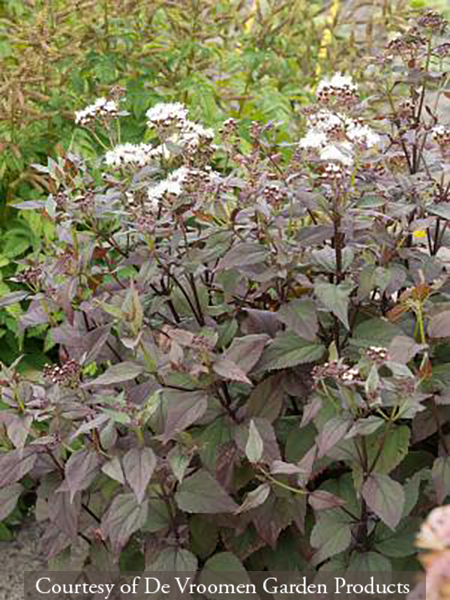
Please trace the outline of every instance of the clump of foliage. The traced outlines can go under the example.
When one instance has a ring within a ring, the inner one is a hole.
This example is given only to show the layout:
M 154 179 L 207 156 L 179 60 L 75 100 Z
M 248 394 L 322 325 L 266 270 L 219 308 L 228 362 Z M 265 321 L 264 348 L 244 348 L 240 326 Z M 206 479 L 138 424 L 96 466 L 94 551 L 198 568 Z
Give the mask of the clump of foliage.
M 143 142 L 124 141 L 122 124 L 128 119 L 119 89 L 75 115 L 80 128 L 109 148 L 99 160 L 88 161 L 72 153 L 38 170 L 53 191 L 47 199 L 21 203 L 21 210 L 37 210 L 56 227 L 55 242 L 43 245 L 20 271 L 29 288 L 19 328 L 46 327 L 59 350 L 59 364 L 46 366 L 39 380 L 30 381 L 13 366 L 2 369 L 0 489 L 12 508 L 21 479 L 36 488 L 36 517 L 47 524 L 42 543 L 49 559 L 57 557 L 60 565 L 89 565 L 103 569 L 132 564 L 154 570 L 245 569 L 407 570 L 415 567 L 413 538 L 424 509 L 444 501 L 449 492 L 448 381 L 450 322 L 448 263 L 450 206 L 448 171 L 449 126 L 439 122 L 432 99 L 446 94 L 449 49 L 446 23 L 437 13 L 425 12 L 372 61 L 371 95 L 365 101 L 351 78 L 338 73 L 318 86 L 316 103 L 305 111 L 307 130 L 293 147 L 280 144 L 274 123 L 253 123 L 244 152 L 236 121 L 228 118 L 217 132 L 196 122 L 182 103 L 155 104 L 146 113 L 148 131 Z M 2 303 L 19 301 L 16 293 Z
M 44 192 L 54 193 L 48 180 L 30 165 L 46 162 L 48 156 L 63 156 L 67 150 L 94 158 L 103 142 L 75 126 L 73 115 L 85 102 L 86 97 L 102 96 L 114 86 L 125 87 L 129 117 L 122 124 L 122 136 L 130 142 L 142 139 L 144 114 L 149 104 L 165 99 L 181 99 L 199 117 L 211 125 L 232 114 L 244 124 L 250 119 L 281 119 L 292 129 L 295 125 L 295 104 L 305 102 L 324 30 L 333 28 L 325 23 L 322 2 L 238 3 L 227 0 L 216 2 L 185 0 L 177 3 L 105 0 L 100 3 L 84 0 L 80 2 L 4 0 L 0 9 L 0 297 L 13 290 L 20 291 L 20 284 L 10 284 L 15 272 L 15 261 L 36 248 L 36 238 L 51 236 L 51 227 L 43 233 L 44 223 L 34 214 L 27 220 L 11 211 L 10 205 L 18 199 L 34 199 Z M 30 371 L 41 363 L 52 350 L 39 327 L 28 331 L 25 340 L 20 336 L 15 322 L 21 307 L 17 304 L 0 310 L 0 359 L 8 365 L 22 352 L 27 356 L 19 368 Z M 286 126 L 279 136 L 288 135 Z

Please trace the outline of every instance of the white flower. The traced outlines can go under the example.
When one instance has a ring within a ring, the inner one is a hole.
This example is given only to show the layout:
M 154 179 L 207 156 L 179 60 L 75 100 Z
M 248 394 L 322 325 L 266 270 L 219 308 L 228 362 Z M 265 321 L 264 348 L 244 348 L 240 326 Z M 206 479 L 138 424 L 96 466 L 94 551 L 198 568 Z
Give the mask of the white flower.
M 305 148 L 322 148 L 328 143 L 328 139 L 326 133 L 322 131 L 314 129 L 310 129 L 303 138 L 299 142 L 300 147 Z
M 147 111 L 146 114 L 148 120 L 147 122 L 149 126 L 161 126 L 180 125 L 186 122 L 188 112 L 187 108 L 181 103 L 158 103 Z
M 327 100 L 333 96 L 337 99 L 341 98 L 346 99 L 352 98 L 356 95 L 357 87 L 350 76 L 344 76 L 339 72 L 335 73 L 331 79 L 325 79 L 320 82 L 317 88 L 317 96 L 322 100 Z
M 369 127 L 366 125 L 362 125 L 352 120 L 349 120 L 347 125 L 346 132 L 348 138 L 353 141 L 359 143 L 364 144 L 368 148 L 378 144 L 380 140 L 380 136 L 376 133 Z
M 88 106 L 82 110 L 75 112 L 75 124 L 86 125 L 93 121 L 98 117 L 115 117 L 119 115 L 119 109 L 117 103 L 113 100 L 109 100 L 103 97 L 97 99 L 93 104 Z
M 341 144 L 340 147 L 333 145 L 329 145 L 324 148 L 320 151 L 320 159 L 327 161 L 336 161 L 348 166 L 352 165 L 353 161 L 352 155 L 348 152 L 348 148 L 343 144 Z M 341 150 L 343 147 L 344 151 Z
M 112 150 L 107 152 L 105 156 L 105 161 L 108 166 L 115 167 L 120 167 L 126 165 L 132 165 L 142 167 L 149 163 L 153 157 L 153 149 L 151 145 L 145 144 L 137 144 L 126 143 L 124 144 L 118 145 Z
M 153 186 L 148 189 L 148 199 L 152 208 L 155 209 L 157 208 L 161 200 L 168 195 L 174 196 L 178 196 L 183 192 L 180 182 L 168 179 L 166 179 Z
M 329 111 L 330 110 L 323 109 L 314 114 L 309 117 L 309 125 L 320 131 L 328 132 L 329 131 L 336 128 L 341 128 L 344 126 L 346 118 L 342 114 Z

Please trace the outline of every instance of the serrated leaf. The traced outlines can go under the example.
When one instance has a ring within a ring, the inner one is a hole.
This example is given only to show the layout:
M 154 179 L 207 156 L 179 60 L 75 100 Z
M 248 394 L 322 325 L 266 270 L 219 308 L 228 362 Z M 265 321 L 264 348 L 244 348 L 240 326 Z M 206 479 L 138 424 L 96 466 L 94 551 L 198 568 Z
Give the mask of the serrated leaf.
M 235 555 L 230 552 L 222 552 L 216 554 L 206 561 L 200 576 L 200 582 L 206 586 L 212 588 L 213 583 L 216 586 L 230 584 L 236 587 L 240 584 L 248 585 L 251 582 L 248 574 L 241 562 Z M 223 599 L 223 594 L 217 593 L 207 593 L 206 595 L 210 598 L 219 600 Z M 228 593 L 226 596 L 232 600 L 237 600 L 241 598 L 241 594 Z
M 175 390 L 164 390 L 163 397 L 167 404 L 167 417 L 164 432 L 162 436 L 163 443 L 166 443 L 178 434 L 186 429 L 202 417 L 207 408 L 208 402 L 208 395 L 205 391 L 186 392 Z
M 383 473 L 388 474 L 400 464 L 407 454 L 409 449 L 410 429 L 406 426 L 402 425 L 390 430 L 385 436 L 383 432 L 377 431 L 367 444 L 369 463 L 370 465 L 378 457 L 373 468 L 374 472 Z M 382 444 L 382 450 L 379 449 Z
M 0 455 L 0 489 L 15 483 L 24 477 L 33 467 L 37 459 L 37 455 L 33 448 L 27 448 L 10 451 Z
M 281 307 L 276 316 L 280 321 L 286 325 L 289 330 L 308 341 L 315 341 L 318 329 L 318 322 L 316 309 L 312 300 L 308 299 L 295 299 Z
M 95 379 L 85 384 L 86 386 L 99 385 L 112 385 L 121 383 L 135 379 L 136 377 L 144 372 L 144 367 L 132 362 L 122 362 L 108 368 L 107 371 Z
M 350 545 L 352 538 L 350 525 L 335 518 L 334 511 L 328 511 L 323 513 L 314 526 L 311 535 L 311 545 L 318 550 L 313 557 L 312 561 L 314 565 L 319 564 L 325 560 L 334 556 L 346 550 Z
M 85 489 L 92 483 L 99 471 L 100 460 L 98 454 L 94 451 L 86 449 L 77 452 L 71 455 L 65 466 L 65 479 L 63 483 L 60 487 L 60 491 L 69 491 L 71 502 L 76 493 Z
M 260 382 L 252 391 L 245 405 L 246 413 L 248 417 L 257 417 L 264 418 L 271 422 L 275 421 L 281 410 L 285 393 L 282 386 L 282 380 L 283 374 L 278 373 L 267 378 Z
M 351 420 L 346 417 L 337 416 L 329 419 L 321 429 L 316 439 L 316 443 L 318 448 L 318 453 L 317 458 L 320 458 L 326 455 L 336 444 L 342 440 L 351 426 Z
M 175 495 L 175 499 L 180 509 L 189 513 L 211 514 L 220 513 L 233 513 L 239 507 L 219 484 L 206 470 L 200 470 L 184 480 L 179 486 Z
M 223 378 L 229 380 L 249 384 L 253 383 L 246 375 L 244 371 L 233 362 L 224 358 L 219 358 L 213 365 L 213 369 L 217 374 Z
M 147 516 L 148 506 L 148 501 L 138 504 L 134 493 L 127 493 L 116 496 L 102 519 L 101 527 L 103 536 L 110 539 L 113 550 L 116 554 L 125 546 L 132 534 L 142 528 L 145 524 Z
M 370 415 L 369 417 L 358 419 L 351 428 L 350 431 L 346 434 L 345 439 L 350 439 L 358 435 L 365 436 L 375 432 L 377 430 L 384 424 L 384 420 L 382 418 L 375 415 Z
M 349 329 L 348 315 L 349 299 L 353 286 L 350 286 L 346 283 L 342 283 L 338 285 L 324 282 L 315 283 L 314 290 L 316 295 L 326 308 L 340 320 L 347 329 Z
M 364 484 L 361 492 L 364 499 L 371 510 L 382 519 L 384 523 L 393 530 L 398 524 L 402 516 L 403 508 L 405 499 L 403 487 L 387 475 L 381 474 L 370 474 Z
M 239 243 L 229 250 L 226 254 L 220 261 L 217 270 L 229 269 L 233 268 L 258 264 L 264 262 L 268 255 L 268 250 L 261 244 L 250 242 L 242 242 L 244 243 Z
M 304 339 L 291 332 L 284 332 L 278 335 L 273 342 L 264 351 L 259 368 L 271 371 L 271 370 L 282 369 L 296 366 L 302 364 L 316 361 L 322 357 L 325 349 L 322 344 L 314 343 Z
M 197 558 L 189 550 L 178 548 L 167 548 L 158 554 L 156 560 L 149 565 L 146 565 L 146 570 L 156 572 L 169 572 L 173 573 L 184 572 L 190 572 L 194 573 L 197 571 L 198 563 Z
M 266 344 L 270 338 L 267 334 L 253 334 L 234 339 L 230 347 L 225 353 L 223 358 L 237 365 L 241 371 L 245 374 L 249 373 L 258 361 Z
M 147 447 L 130 449 L 125 455 L 123 459 L 123 463 L 126 479 L 136 496 L 138 503 L 142 503 L 145 497 L 146 490 L 147 486 L 151 479 L 157 463 L 156 457 L 152 449 Z
M 15 508 L 18 500 L 23 490 L 23 485 L 16 483 L 0 489 L 0 521 L 6 519 L 9 515 Z

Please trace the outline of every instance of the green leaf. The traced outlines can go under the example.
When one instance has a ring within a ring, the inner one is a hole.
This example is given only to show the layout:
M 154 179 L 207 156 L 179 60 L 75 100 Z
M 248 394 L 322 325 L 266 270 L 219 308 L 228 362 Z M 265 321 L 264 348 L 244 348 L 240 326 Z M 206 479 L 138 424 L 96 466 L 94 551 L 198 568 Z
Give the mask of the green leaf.
M 378 318 L 373 318 L 362 322 L 355 329 L 350 343 L 359 347 L 368 348 L 371 346 L 378 346 L 387 348 L 395 337 L 401 335 L 405 334 L 399 326 L 390 322 L 386 319 Z
M 384 523 L 379 523 L 375 530 L 375 549 L 384 555 L 394 558 L 399 558 L 416 554 L 417 550 L 415 544 L 415 540 L 420 526 L 421 520 L 417 518 L 402 519 L 404 520 L 396 527 L 395 531 L 390 530 Z
M 347 434 L 346 434 L 345 438 L 348 439 L 352 438 L 358 435 L 365 436 L 375 432 L 384 424 L 384 420 L 380 417 L 374 415 L 370 415 L 369 417 L 358 419 Z
M 85 387 L 95 385 L 112 385 L 132 380 L 142 373 L 144 372 L 144 367 L 132 362 L 123 362 L 112 366 L 104 373 L 95 379 L 85 384 Z
M 246 444 L 245 452 L 248 459 L 251 463 L 256 463 L 260 461 L 262 457 L 263 453 L 264 447 L 263 441 L 255 424 L 251 419 L 249 427 L 249 433 L 248 440 Z
M 400 521 L 402 515 L 405 498 L 403 487 L 387 475 L 381 474 L 370 474 L 362 488 L 362 495 L 370 509 L 382 519 L 393 531 Z
M 283 389 L 282 382 L 283 373 L 277 373 L 261 381 L 252 391 L 245 405 L 246 413 L 248 417 L 257 417 L 264 418 L 271 422 L 275 421 L 281 410 L 285 393 Z
M 204 566 L 200 576 L 200 582 L 207 587 L 214 585 L 218 586 L 227 584 L 237 586 L 241 584 L 247 585 L 251 582 L 248 574 L 241 562 L 235 555 L 230 552 L 221 552 L 208 559 Z M 219 600 L 223 600 L 223 594 L 217 593 L 207 593 L 206 595 L 210 598 Z M 238 600 L 243 596 L 240 594 L 227 593 L 227 598 L 234 600 Z
M 377 572 L 377 576 L 379 573 L 383 579 L 389 577 L 389 573 L 392 569 L 390 560 L 378 553 L 370 551 L 371 552 L 357 553 L 356 550 L 353 554 L 348 566 L 348 571 L 368 572 L 366 571 Z M 389 578 L 386 582 L 386 584 L 390 582 Z
M 88 488 L 100 471 L 100 461 L 98 453 L 89 449 L 86 449 L 73 453 L 70 457 L 65 466 L 65 479 L 59 489 L 61 491 L 69 491 L 71 502 L 77 492 Z
M 314 290 L 317 297 L 331 313 L 335 315 L 343 324 L 349 330 L 348 314 L 349 298 L 353 288 L 353 286 L 343 283 L 337 285 L 323 282 L 315 283 Z
M 190 519 L 189 523 L 191 538 L 191 548 L 195 554 L 199 556 L 201 559 L 205 559 L 213 553 L 217 546 L 219 539 L 219 531 L 217 525 L 212 518 L 205 517 L 201 515 L 195 515 Z
M 158 554 L 156 560 L 149 565 L 146 565 L 146 571 L 163 572 L 190 572 L 194 573 L 197 571 L 198 563 L 197 558 L 189 550 L 177 548 L 167 548 Z
M 179 486 L 175 496 L 176 501 L 180 509 L 189 513 L 211 514 L 220 513 L 234 513 L 238 508 L 238 506 L 214 478 L 205 470 L 200 470 L 184 480 Z
M 308 341 L 315 341 L 318 329 L 318 322 L 316 309 L 312 300 L 308 299 L 296 299 L 282 306 L 276 315 L 279 320 L 286 325 L 289 330 Z
M 336 511 L 328 511 L 320 513 L 320 517 L 314 526 L 311 535 L 311 545 L 318 550 L 313 556 L 312 563 L 316 565 L 344 551 L 349 547 L 352 538 L 350 525 L 336 517 Z
M 118 553 L 126 544 L 133 533 L 144 527 L 147 518 L 148 502 L 146 501 L 140 504 L 136 500 L 135 494 L 131 493 L 117 495 L 111 505 L 103 517 L 101 527 L 103 536 L 110 539 L 113 551 Z
M 372 464 L 378 455 L 374 468 L 375 472 L 388 474 L 401 463 L 402 460 L 407 456 L 409 448 L 410 433 L 410 429 L 404 425 L 395 427 L 395 429 L 390 429 L 386 434 L 385 429 L 388 425 L 383 425 L 383 431 L 378 430 L 367 439 L 367 444 L 369 464 Z M 381 453 L 380 453 L 380 446 L 382 446 Z
M 264 350 L 259 369 L 272 370 L 283 369 L 318 360 L 322 357 L 325 349 L 322 344 L 314 343 L 304 339 L 291 332 L 283 332 L 276 337 L 269 347 Z

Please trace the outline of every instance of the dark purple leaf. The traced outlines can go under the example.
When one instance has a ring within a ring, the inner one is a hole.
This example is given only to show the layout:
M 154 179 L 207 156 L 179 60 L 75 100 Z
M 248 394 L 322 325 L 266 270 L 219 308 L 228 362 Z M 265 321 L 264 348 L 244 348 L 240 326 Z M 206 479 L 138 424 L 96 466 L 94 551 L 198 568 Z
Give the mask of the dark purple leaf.
M 334 417 L 325 423 L 318 435 L 316 441 L 318 449 L 318 458 L 325 456 L 337 443 L 343 439 L 345 435 L 352 425 L 352 420 L 348 417 Z
M 24 488 L 21 484 L 17 483 L 8 486 L 0 489 L 0 521 L 2 521 L 8 517 L 11 512 L 15 509 L 18 500 Z
M 76 494 L 72 500 L 69 493 L 59 491 L 49 494 L 48 501 L 48 513 L 51 521 L 69 537 L 73 540 L 77 540 L 78 530 L 78 521 L 81 508 L 81 501 L 80 494 Z
M 94 451 L 84 449 L 72 454 L 65 466 L 65 479 L 58 491 L 69 491 L 71 502 L 76 493 L 89 487 L 99 472 L 100 468 L 100 460 L 98 454 Z
M 185 392 L 174 390 L 164 390 L 164 398 L 167 404 L 167 416 L 164 433 L 162 437 L 163 443 L 166 443 L 179 433 L 183 431 L 200 419 L 206 411 L 208 403 L 208 397 L 205 391 Z
M 143 366 L 133 362 L 122 362 L 108 368 L 107 371 L 95 379 L 85 384 L 85 387 L 96 385 L 112 385 L 121 383 L 135 379 L 136 377 L 144 372 L 144 368 Z
M 223 358 L 236 364 L 245 374 L 249 373 L 258 361 L 267 342 L 271 338 L 265 334 L 255 334 L 234 339 L 230 347 L 225 353 Z
M 371 510 L 389 527 L 394 530 L 400 521 L 402 516 L 405 499 L 404 491 L 402 485 L 392 479 L 388 475 L 380 474 L 371 474 L 365 482 L 362 488 L 362 496 Z
M 157 461 L 154 453 L 151 448 L 146 447 L 130 449 L 124 457 L 123 462 L 124 471 L 126 479 L 136 496 L 138 503 L 142 503 L 145 497 L 146 489 L 155 469 Z
M 309 503 L 314 510 L 324 510 L 331 509 L 342 506 L 346 504 L 345 500 L 342 499 L 333 494 L 323 490 L 318 489 L 308 495 L 308 499 Z
M 213 369 L 218 375 L 224 379 L 249 384 L 251 385 L 251 381 L 246 375 L 244 371 L 233 362 L 224 358 L 219 358 L 213 365 Z
M 287 329 L 292 332 L 309 341 L 315 341 L 318 328 L 318 323 L 316 309 L 311 299 L 295 299 L 281 307 L 277 314 L 277 318 L 286 325 Z
M 28 448 L 13 450 L 0 455 L 0 488 L 8 486 L 17 482 L 30 472 L 36 462 L 37 456 L 35 448 Z
M 148 512 L 148 501 L 139 504 L 136 499 L 135 494 L 131 493 L 117 495 L 102 519 L 101 528 L 103 536 L 111 541 L 112 548 L 114 553 L 119 553 L 126 544 L 133 533 L 141 529 L 144 525 L 146 521 Z
M 267 248 L 261 244 L 249 242 L 244 242 L 236 245 L 228 251 L 224 257 L 220 261 L 217 270 L 231 269 L 231 268 L 243 266 L 252 265 L 259 263 L 264 262 L 268 254 Z
M 433 338 L 437 338 L 450 337 L 450 310 L 446 310 L 432 317 L 429 322 L 428 327 L 428 334 Z
M 245 409 L 247 417 L 259 417 L 264 418 L 271 422 L 275 421 L 281 410 L 285 394 L 282 386 L 283 374 L 276 374 L 267 378 L 261 382 L 254 388 L 245 405 Z
M 6 307 L 19 302 L 26 298 L 31 294 L 28 292 L 20 291 L 16 291 L 5 295 L 0 298 L 0 308 Z
M 239 507 L 211 475 L 205 470 L 201 470 L 182 481 L 175 496 L 177 504 L 181 510 L 190 513 L 214 514 L 217 513 L 234 513 Z

